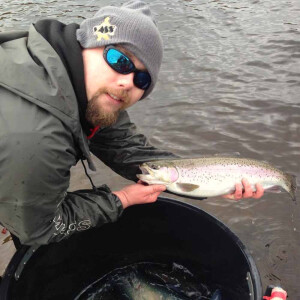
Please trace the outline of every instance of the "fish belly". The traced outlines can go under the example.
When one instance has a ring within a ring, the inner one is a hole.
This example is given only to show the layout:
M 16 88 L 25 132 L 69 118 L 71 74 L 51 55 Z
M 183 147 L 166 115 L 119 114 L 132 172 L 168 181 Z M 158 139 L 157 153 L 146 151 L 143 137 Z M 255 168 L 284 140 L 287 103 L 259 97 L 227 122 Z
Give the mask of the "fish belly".
M 227 194 L 233 192 L 235 189 L 235 182 L 223 182 L 222 184 L 218 183 L 218 184 L 211 183 L 207 184 L 203 184 L 203 182 L 199 188 L 197 188 L 191 191 L 186 191 L 181 188 L 178 184 L 172 184 L 168 186 L 167 185 L 167 190 L 174 193 L 187 196 L 198 197 L 213 197 Z

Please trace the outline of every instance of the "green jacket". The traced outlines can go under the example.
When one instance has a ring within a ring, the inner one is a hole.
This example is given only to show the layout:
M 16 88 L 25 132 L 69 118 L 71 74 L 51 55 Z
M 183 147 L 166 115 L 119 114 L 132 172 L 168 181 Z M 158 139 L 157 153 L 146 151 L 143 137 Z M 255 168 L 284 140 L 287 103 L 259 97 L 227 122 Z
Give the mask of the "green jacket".
M 139 164 L 148 160 L 169 157 L 173 154 L 153 148 L 144 136 L 136 132 L 135 124 L 131 123 L 126 111 L 122 112 L 116 124 L 110 127 L 100 129 L 89 142 L 80 125 L 77 101 L 74 91 L 66 70 L 59 57 L 52 47 L 35 29 L 33 24 L 27 32 L 0 33 L 0 40 L 0 197 L 0 221 L 8 230 L 19 238 L 23 244 L 32 245 L 59 241 L 68 237 L 75 233 L 110 222 L 116 221 L 123 211 L 121 201 L 105 186 L 92 190 L 84 190 L 73 192 L 67 192 L 70 179 L 70 168 L 76 164 L 80 158 L 86 159 L 91 170 L 95 170 L 91 157 L 90 151 L 119 174 L 130 180 L 135 180 Z

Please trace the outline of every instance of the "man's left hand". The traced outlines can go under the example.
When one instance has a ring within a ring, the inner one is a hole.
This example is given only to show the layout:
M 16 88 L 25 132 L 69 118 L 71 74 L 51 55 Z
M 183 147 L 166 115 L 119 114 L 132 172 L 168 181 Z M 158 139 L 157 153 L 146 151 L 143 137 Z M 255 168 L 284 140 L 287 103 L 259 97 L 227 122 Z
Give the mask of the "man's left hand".
M 264 189 L 260 183 L 259 185 L 259 183 L 255 185 L 256 189 L 257 190 L 253 191 L 251 186 L 247 179 L 242 179 L 242 183 L 237 183 L 235 186 L 235 192 L 231 194 L 229 194 L 222 196 L 224 198 L 236 200 L 239 200 L 243 198 L 251 198 L 258 199 L 262 197 L 264 193 Z

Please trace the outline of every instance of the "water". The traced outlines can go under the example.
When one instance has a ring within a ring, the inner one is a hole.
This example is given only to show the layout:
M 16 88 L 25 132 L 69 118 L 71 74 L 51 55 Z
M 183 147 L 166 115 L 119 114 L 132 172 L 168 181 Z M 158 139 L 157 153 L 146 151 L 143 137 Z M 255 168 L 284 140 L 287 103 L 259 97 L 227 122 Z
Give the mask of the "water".
M 75 300 L 114 300 L 116 299 L 123 300 L 200 300 L 211 299 L 214 295 L 222 293 L 217 289 L 212 292 L 206 284 L 202 283 L 200 279 L 183 266 L 175 263 L 171 265 L 152 263 L 138 263 L 114 270 L 89 286 L 77 296 Z
M 185 0 L 178 1 L 164 0 L 152 0 L 151 5 L 163 37 L 165 53 L 157 86 L 149 99 L 142 101 L 128 111 L 132 118 L 155 146 L 172 151 L 184 157 L 194 157 L 204 154 L 240 152 L 241 156 L 268 161 L 281 169 L 292 173 L 300 177 L 299 159 L 300 151 L 300 106 L 299 102 L 300 86 L 300 0 L 273 0 L 207 1 Z M 237 202 L 215 197 L 201 202 L 174 197 L 198 206 L 217 217 L 232 229 L 248 247 L 259 267 L 264 288 L 269 284 L 280 285 L 288 291 L 290 299 L 300 299 L 299 282 L 300 277 L 299 236 L 300 211 L 298 203 L 293 203 L 286 194 L 267 194 L 260 200 L 247 199 Z M 0 30 L 26 29 L 30 23 L 46 17 L 57 18 L 64 23 L 79 22 L 95 13 L 101 5 L 121 3 L 117 1 L 23 1 L 0 1 Z M 95 184 L 107 183 L 112 189 L 118 189 L 129 183 L 98 162 L 98 171 L 92 174 Z M 80 166 L 73 168 L 70 190 L 91 187 Z

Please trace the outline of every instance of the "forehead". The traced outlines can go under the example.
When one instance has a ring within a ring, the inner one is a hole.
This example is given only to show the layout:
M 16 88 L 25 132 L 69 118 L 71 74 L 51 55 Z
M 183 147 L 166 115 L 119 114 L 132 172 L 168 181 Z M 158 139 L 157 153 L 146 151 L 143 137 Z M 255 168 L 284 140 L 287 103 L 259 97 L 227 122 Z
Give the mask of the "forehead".
M 146 70 L 146 68 L 144 64 L 133 54 L 128 50 L 121 45 L 114 45 L 114 47 L 118 49 L 128 57 L 134 64 L 137 69 L 142 70 Z

